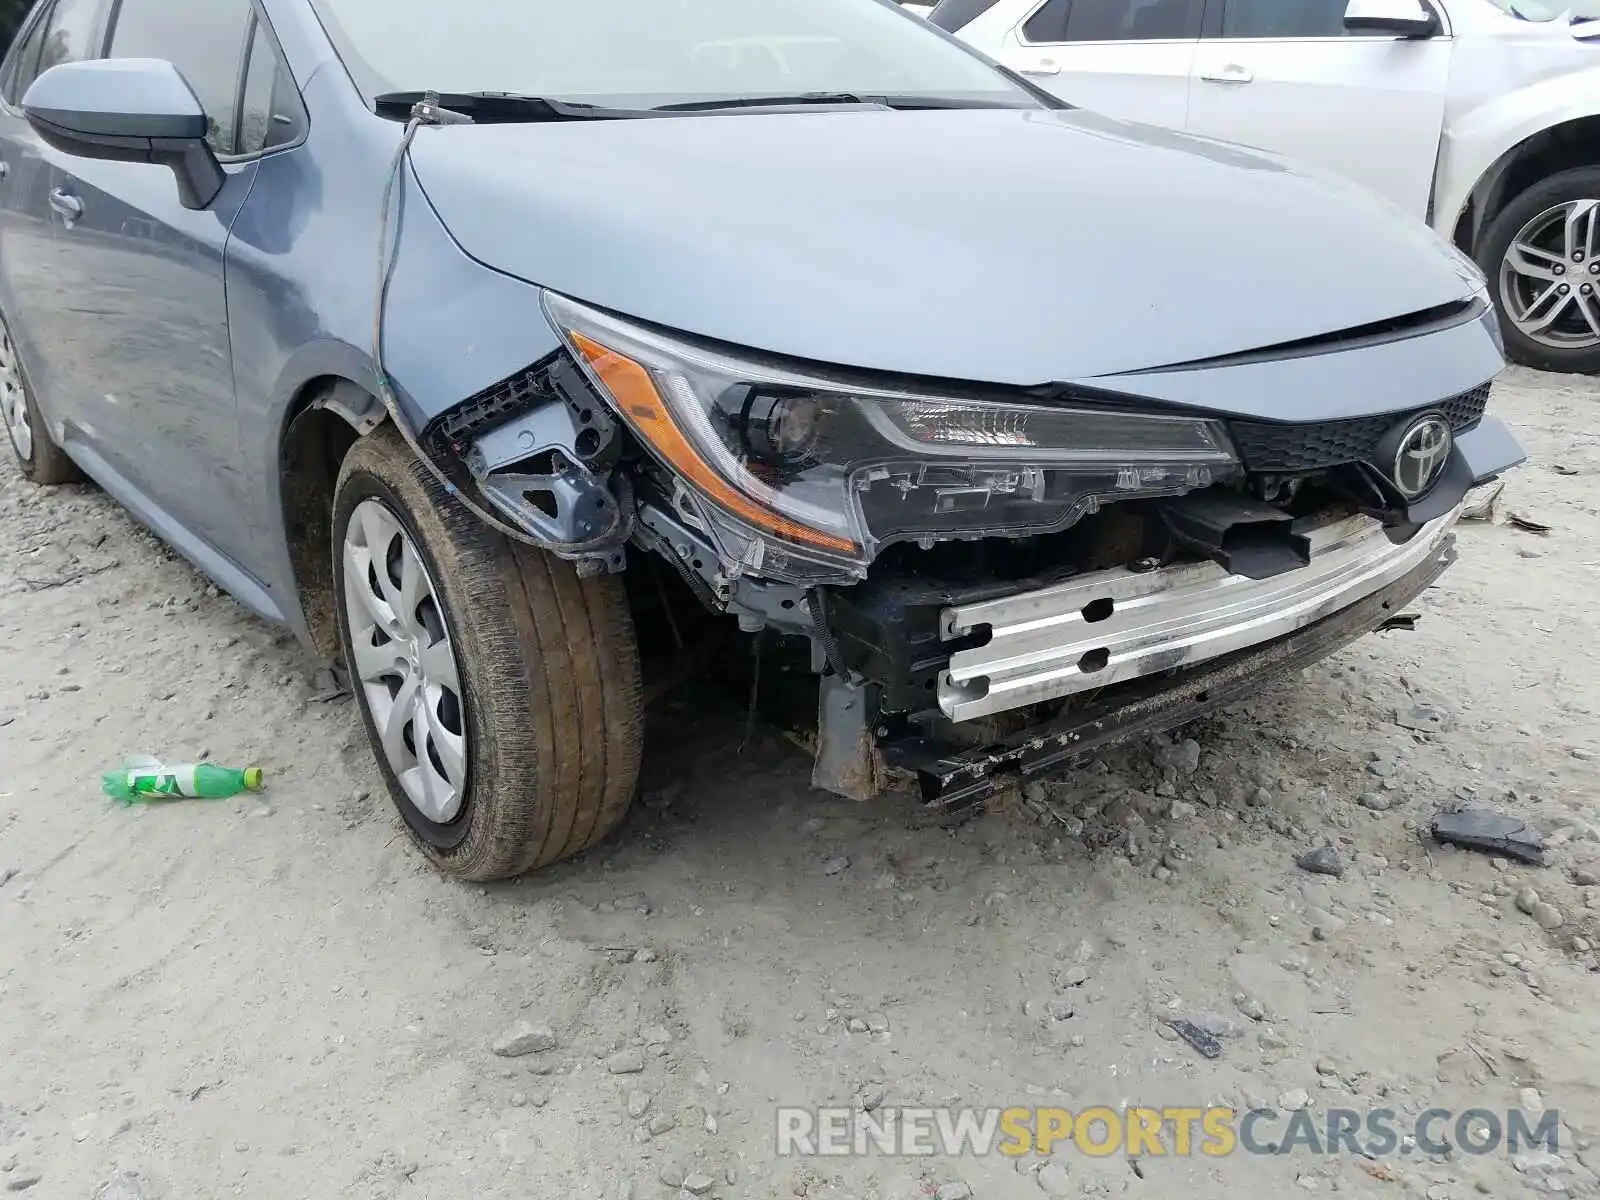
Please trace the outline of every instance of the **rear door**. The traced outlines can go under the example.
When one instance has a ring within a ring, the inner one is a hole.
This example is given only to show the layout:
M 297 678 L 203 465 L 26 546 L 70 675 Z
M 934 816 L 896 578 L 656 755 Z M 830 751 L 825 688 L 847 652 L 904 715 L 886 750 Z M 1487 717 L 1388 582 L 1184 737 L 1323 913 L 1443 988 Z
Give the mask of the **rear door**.
M 1343 21 L 1347 0 L 1209 0 L 1206 27 L 1195 60 L 1188 121 L 1190 131 L 1271 150 L 1301 159 L 1365 185 L 1422 220 L 1428 213 L 1443 125 L 1452 43 L 1448 33 L 1419 40 L 1345 32 Z
M 998 51 L 982 46 L 1001 61 L 1072 104 L 1124 118 L 1181 129 L 1186 121 L 1191 71 L 1201 27 L 1203 0 L 1044 0 L 1005 33 Z
M 22 27 L 0 71 L 0 310 L 33 392 L 52 426 L 67 418 L 70 398 L 58 385 L 57 361 L 71 298 L 62 291 L 54 255 L 53 228 L 59 222 L 51 207 L 51 195 L 59 183 L 53 165 L 63 157 L 44 144 L 21 114 L 20 99 L 39 72 L 58 63 L 96 55 L 103 7 L 99 0 L 43 0 Z
M 252 15 L 250 0 L 120 0 L 110 28 L 108 56 L 167 59 L 181 72 L 209 118 L 208 141 L 224 166 L 226 180 L 216 199 L 203 211 L 183 207 L 172 172 L 163 166 L 62 156 L 53 200 L 64 213 L 55 238 L 59 285 L 70 297 L 70 389 L 82 413 L 78 436 L 154 512 L 222 551 L 241 544 L 244 519 L 223 264 L 229 228 L 253 181 L 257 161 L 240 153 L 238 105 Z

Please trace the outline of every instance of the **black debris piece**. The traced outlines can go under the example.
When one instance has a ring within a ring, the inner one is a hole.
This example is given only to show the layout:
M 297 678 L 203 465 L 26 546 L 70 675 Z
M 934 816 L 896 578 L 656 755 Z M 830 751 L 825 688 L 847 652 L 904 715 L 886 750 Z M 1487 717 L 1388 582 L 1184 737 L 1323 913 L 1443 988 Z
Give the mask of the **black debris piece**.
M 1173 1020 L 1169 1026 L 1185 1041 L 1207 1059 L 1215 1059 L 1221 1057 L 1223 1048 L 1221 1043 L 1216 1037 L 1187 1020 Z
M 1419 613 L 1407 613 L 1396 615 L 1385 620 L 1378 628 L 1378 632 L 1398 631 L 1414 632 L 1421 617 Z
M 1491 810 L 1475 808 L 1462 808 L 1455 811 L 1438 813 L 1432 821 L 1431 832 L 1437 841 L 1494 855 L 1501 855 L 1539 866 L 1545 866 L 1543 835 L 1523 821 Z

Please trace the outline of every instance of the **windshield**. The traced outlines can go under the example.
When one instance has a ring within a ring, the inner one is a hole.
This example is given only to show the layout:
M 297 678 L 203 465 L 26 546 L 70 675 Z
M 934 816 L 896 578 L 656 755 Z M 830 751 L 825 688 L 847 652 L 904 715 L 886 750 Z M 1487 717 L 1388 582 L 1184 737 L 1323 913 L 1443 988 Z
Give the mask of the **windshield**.
M 1600 0 L 1490 0 L 1497 8 L 1525 20 L 1537 22 L 1547 22 L 1569 17 L 1575 22 L 1600 18 Z
M 363 95 L 426 90 L 445 92 L 501 91 L 622 107 L 644 107 L 728 98 L 837 93 L 877 96 L 918 95 L 1035 107 L 1039 102 L 988 64 L 888 3 L 870 0 L 455 0 L 442 7 L 437 0 L 312 0 L 315 7 Z

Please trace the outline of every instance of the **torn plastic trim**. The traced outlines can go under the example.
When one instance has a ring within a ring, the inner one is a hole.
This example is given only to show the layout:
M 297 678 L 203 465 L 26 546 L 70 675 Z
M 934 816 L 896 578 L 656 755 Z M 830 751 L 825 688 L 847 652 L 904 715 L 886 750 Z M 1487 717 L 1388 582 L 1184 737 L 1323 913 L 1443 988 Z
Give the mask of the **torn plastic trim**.
M 782 634 L 815 637 L 815 619 L 811 593 L 797 586 L 739 574 L 735 565 L 722 561 L 706 536 L 660 504 L 640 501 L 634 535 L 635 543 L 671 562 L 700 601 L 709 609 L 737 617 L 742 631 L 751 633 L 770 628 Z
M 359 435 L 364 437 L 378 428 L 389 415 L 382 401 L 351 381 L 340 380 L 316 397 L 308 407 L 330 411 L 340 417 Z
M 631 483 L 616 467 L 623 446 L 619 427 L 563 351 L 557 351 L 442 413 L 431 422 L 423 436 L 437 456 L 470 479 L 480 497 L 549 552 L 578 564 L 580 575 L 625 569 L 625 546 L 633 530 L 634 507 Z

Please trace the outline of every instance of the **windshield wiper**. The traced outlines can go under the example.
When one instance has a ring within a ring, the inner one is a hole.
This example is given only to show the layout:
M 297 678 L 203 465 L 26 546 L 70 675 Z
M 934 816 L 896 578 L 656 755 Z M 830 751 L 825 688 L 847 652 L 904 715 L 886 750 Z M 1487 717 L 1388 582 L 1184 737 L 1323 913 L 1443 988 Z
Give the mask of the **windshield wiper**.
M 440 108 L 461 114 L 480 124 L 550 121 L 630 119 L 652 116 L 652 110 L 623 109 L 525 94 L 492 91 L 431 93 L 423 91 L 399 91 L 380 94 L 373 98 L 378 115 L 404 119 L 410 116 L 414 107 L 426 100 Z
M 819 91 L 791 95 L 730 97 L 672 103 L 657 106 L 651 111 L 664 112 L 684 112 L 763 107 L 856 106 L 905 110 L 991 108 L 1022 107 L 1008 102 L 956 97 Z

